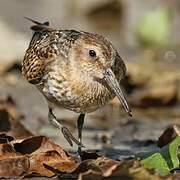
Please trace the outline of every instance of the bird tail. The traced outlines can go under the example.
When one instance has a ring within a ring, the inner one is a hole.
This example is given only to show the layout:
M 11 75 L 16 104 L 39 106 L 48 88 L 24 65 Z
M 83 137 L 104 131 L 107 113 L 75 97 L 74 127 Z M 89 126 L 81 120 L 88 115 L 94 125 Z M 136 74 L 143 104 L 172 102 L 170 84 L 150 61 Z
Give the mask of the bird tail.
M 49 26 L 49 22 L 48 21 L 43 23 L 41 23 L 28 17 L 23 17 L 26 19 L 32 22 L 33 24 L 34 22 L 34 25 L 30 27 L 30 29 L 36 32 L 42 32 L 47 31 L 45 32 L 50 31 L 54 30 L 54 28 L 50 27 Z

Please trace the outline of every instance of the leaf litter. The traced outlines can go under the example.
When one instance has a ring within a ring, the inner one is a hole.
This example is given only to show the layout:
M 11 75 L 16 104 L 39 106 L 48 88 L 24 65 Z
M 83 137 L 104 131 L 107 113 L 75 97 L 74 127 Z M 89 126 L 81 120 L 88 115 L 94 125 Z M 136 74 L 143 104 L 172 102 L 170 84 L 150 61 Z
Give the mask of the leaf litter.
M 30 132 L 19 122 L 24 117 L 17 109 L 17 107 L 14 101 L 11 97 L 6 97 L 4 98 L 0 98 L 0 178 L 19 178 L 40 176 L 41 177 L 51 177 L 56 176 L 59 178 L 75 178 L 80 180 L 101 179 L 168 179 L 178 179 L 178 173 L 171 175 L 170 172 L 177 172 L 175 169 L 179 168 L 178 150 L 180 143 L 179 131 L 177 126 L 173 126 L 166 130 L 159 139 L 158 144 L 161 149 L 157 152 L 141 153 L 141 155 L 137 155 L 137 159 L 114 160 L 110 158 L 95 152 L 82 152 L 82 161 L 73 154 L 68 153 L 55 143 L 49 137 L 34 135 Z

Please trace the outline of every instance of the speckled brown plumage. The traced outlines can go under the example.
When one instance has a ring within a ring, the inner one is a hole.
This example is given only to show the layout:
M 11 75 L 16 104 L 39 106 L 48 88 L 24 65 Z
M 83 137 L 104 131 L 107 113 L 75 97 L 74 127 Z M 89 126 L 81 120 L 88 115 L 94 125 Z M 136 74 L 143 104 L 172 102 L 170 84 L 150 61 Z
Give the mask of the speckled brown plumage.
M 29 82 L 37 86 L 37 88 L 41 91 L 48 101 L 50 109 L 54 106 L 63 107 L 82 114 L 94 111 L 107 103 L 117 95 L 122 102 L 126 110 L 130 114 L 130 110 L 119 86 L 120 80 L 125 76 L 126 68 L 124 63 L 116 49 L 113 46 L 108 39 L 100 35 L 82 31 L 70 30 L 62 30 L 49 27 L 47 22 L 43 24 L 32 20 L 35 24 L 30 28 L 34 31 L 34 34 L 27 50 L 22 65 L 22 74 Z

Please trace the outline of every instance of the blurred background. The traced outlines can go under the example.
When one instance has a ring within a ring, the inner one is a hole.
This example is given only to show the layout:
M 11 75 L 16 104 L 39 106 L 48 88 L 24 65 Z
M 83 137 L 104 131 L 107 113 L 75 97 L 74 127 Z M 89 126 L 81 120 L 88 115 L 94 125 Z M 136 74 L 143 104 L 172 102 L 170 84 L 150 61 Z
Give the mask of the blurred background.
M 43 97 L 34 86 L 27 83 L 21 76 L 21 63 L 27 47 L 32 36 L 32 32 L 29 28 L 32 24 L 22 17 L 29 17 L 41 22 L 49 21 L 50 25 L 62 29 L 75 29 L 98 33 L 108 37 L 120 53 L 126 64 L 128 70 L 127 77 L 122 82 L 133 112 L 133 119 L 129 118 L 116 98 L 110 104 L 95 112 L 87 115 L 85 123 L 84 134 L 84 143 L 87 149 L 98 149 L 116 155 L 123 156 L 130 155 L 137 151 L 152 147 L 165 127 L 171 124 L 180 124 L 180 54 L 179 50 L 180 46 L 180 0 L 153 0 L 149 1 L 137 0 L 56 0 L 31 0 L 27 1 L 19 0 L 0 0 L 0 6 L 0 97 L 12 97 L 17 105 L 19 111 L 23 113 L 24 118 L 20 118 L 21 122 L 27 129 L 36 134 L 46 135 L 53 138 L 57 143 L 70 150 L 75 150 L 69 147 L 59 131 L 50 125 L 47 118 L 47 104 Z M 62 109 L 57 109 L 55 113 L 60 120 L 61 118 L 68 127 L 76 134 L 76 120 L 78 115 L 70 111 Z

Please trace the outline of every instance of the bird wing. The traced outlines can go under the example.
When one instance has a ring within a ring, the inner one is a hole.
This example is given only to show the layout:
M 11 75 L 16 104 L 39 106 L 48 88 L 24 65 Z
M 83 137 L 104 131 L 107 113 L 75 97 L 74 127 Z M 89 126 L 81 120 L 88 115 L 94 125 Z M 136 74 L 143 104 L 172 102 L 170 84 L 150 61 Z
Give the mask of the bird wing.
M 29 18 L 25 18 L 27 19 L 34 23 L 34 25 L 30 27 L 34 32 L 34 34 L 29 45 L 29 47 L 26 52 L 25 55 L 22 65 L 22 74 L 29 82 L 33 84 L 37 84 L 41 83 L 43 77 L 48 70 L 47 65 L 48 64 L 57 59 L 58 55 L 65 59 L 67 59 L 69 51 L 70 51 L 72 45 L 83 33 L 84 32 L 73 30 L 58 30 L 51 27 L 49 27 L 49 23 L 48 22 L 42 23 L 36 21 Z
M 58 32 L 54 29 L 50 27 L 48 27 L 49 23 L 48 22 L 42 23 L 40 23 L 31 19 L 27 18 L 25 18 L 36 24 L 31 27 L 31 28 L 34 32 L 35 31 L 32 38 L 28 48 L 26 51 L 22 65 L 22 74 L 27 80 L 29 82 L 33 84 L 37 84 L 41 83 L 41 81 L 46 71 L 46 66 L 51 62 L 57 58 L 58 54 L 57 41 L 59 37 L 57 36 Z

